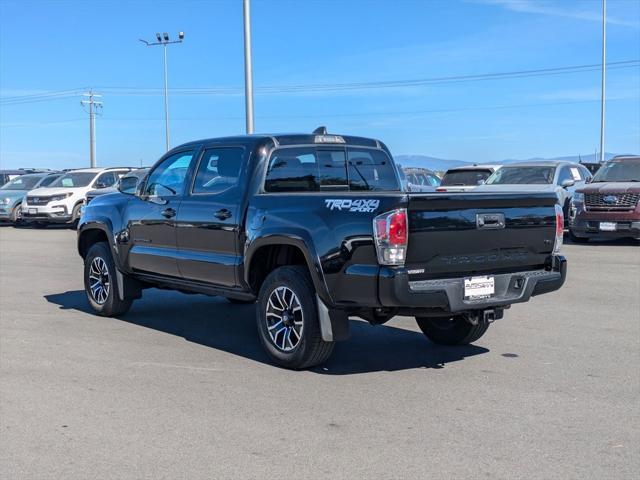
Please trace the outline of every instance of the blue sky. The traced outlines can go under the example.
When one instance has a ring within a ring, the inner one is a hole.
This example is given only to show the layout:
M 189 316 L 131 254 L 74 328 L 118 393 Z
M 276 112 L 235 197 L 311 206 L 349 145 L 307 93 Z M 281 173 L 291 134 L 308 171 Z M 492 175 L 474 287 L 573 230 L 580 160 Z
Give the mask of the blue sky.
M 252 21 L 256 132 L 309 132 L 319 125 L 327 125 L 331 132 L 377 137 L 386 142 L 394 154 L 417 154 L 476 161 L 496 161 L 506 158 L 547 157 L 593 153 L 599 142 L 599 100 L 600 74 L 597 70 L 502 79 L 432 82 L 408 85 L 406 81 L 596 64 L 600 63 L 600 0 L 504 0 L 434 1 L 384 0 L 252 0 Z M 97 157 L 99 165 L 149 165 L 164 153 L 164 118 L 162 94 L 162 49 L 145 47 L 137 39 L 153 39 L 155 32 L 186 33 L 185 42 L 169 49 L 169 76 L 170 100 L 172 146 L 194 139 L 244 133 L 242 0 L 206 1 L 65 1 L 0 0 L 0 165 L 4 168 L 23 166 L 68 168 L 88 165 L 88 119 L 80 104 L 80 92 L 89 86 L 103 95 L 104 109 L 97 121 Z M 607 152 L 640 153 L 640 65 L 616 65 L 608 70 Z M 636 0 L 608 0 L 608 62 L 640 60 L 640 3 Z M 15 101 L 15 97 L 71 90 L 51 101 Z M 362 86 L 358 83 L 401 81 L 392 87 Z M 349 84 L 346 90 L 335 90 L 335 84 Z

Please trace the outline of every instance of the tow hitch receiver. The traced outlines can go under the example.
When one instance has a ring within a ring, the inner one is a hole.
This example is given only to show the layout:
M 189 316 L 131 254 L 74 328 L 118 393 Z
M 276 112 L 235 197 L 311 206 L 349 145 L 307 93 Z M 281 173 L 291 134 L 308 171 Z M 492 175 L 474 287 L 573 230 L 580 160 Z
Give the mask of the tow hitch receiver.
M 480 323 L 491 323 L 495 321 L 499 316 L 497 318 L 495 309 L 485 309 L 487 310 L 478 311 L 470 313 L 466 316 L 468 322 L 473 325 L 477 325 Z

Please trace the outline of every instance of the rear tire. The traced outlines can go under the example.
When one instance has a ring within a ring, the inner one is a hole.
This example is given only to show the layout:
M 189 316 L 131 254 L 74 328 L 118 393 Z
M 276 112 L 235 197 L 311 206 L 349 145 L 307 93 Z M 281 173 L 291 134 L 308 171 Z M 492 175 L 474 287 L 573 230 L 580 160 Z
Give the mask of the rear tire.
M 114 263 L 110 248 L 106 242 L 98 242 L 91 246 L 85 258 L 84 273 L 84 279 L 85 291 L 89 303 L 91 307 L 98 315 L 111 317 L 121 315 L 128 311 L 132 303 L 132 299 L 120 300 L 118 293 L 119 289 L 115 263 Z
M 451 317 L 442 317 L 438 318 L 426 317 L 416 317 L 417 324 L 421 330 L 429 340 L 436 344 L 443 345 L 466 345 L 474 342 L 483 336 L 489 327 L 489 323 L 480 323 L 473 325 L 466 320 L 462 315 L 456 315 Z
M 334 346 L 333 342 L 326 342 L 322 339 L 317 310 L 314 285 L 306 268 L 298 266 L 285 266 L 276 269 L 267 276 L 260 290 L 257 303 L 257 323 L 260 341 L 271 359 L 280 366 L 291 369 L 303 369 L 318 365 L 326 361 L 330 356 Z

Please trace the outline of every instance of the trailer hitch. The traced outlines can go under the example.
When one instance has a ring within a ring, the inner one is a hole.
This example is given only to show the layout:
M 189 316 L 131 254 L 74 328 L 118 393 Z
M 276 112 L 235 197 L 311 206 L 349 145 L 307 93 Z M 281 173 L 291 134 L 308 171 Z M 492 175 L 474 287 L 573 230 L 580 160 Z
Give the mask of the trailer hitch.
M 481 323 L 491 323 L 498 319 L 502 317 L 501 312 L 497 313 L 495 309 L 487 309 L 485 310 L 475 311 L 465 315 L 466 320 L 471 324 L 475 326 Z

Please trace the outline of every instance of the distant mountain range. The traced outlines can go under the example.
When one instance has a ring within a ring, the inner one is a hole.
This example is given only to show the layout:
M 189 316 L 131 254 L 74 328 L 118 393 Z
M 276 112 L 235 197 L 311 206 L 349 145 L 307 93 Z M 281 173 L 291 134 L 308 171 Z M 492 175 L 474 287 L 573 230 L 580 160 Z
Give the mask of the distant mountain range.
M 580 155 L 549 158 L 508 159 L 496 162 L 472 161 L 449 159 L 445 159 L 423 155 L 399 155 L 395 156 L 395 161 L 405 167 L 419 167 L 428 168 L 435 171 L 444 171 L 450 168 L 476 163 L 482 163 L 501 164 L 518 162 L 523 161 L 534 161 L 555 160 L 570 161 L 577 162 L 581 160 L 586 163 L 597 161 L 595 154 Z M 608 160 L 618 154 L 606 152 L 604 157 Z

